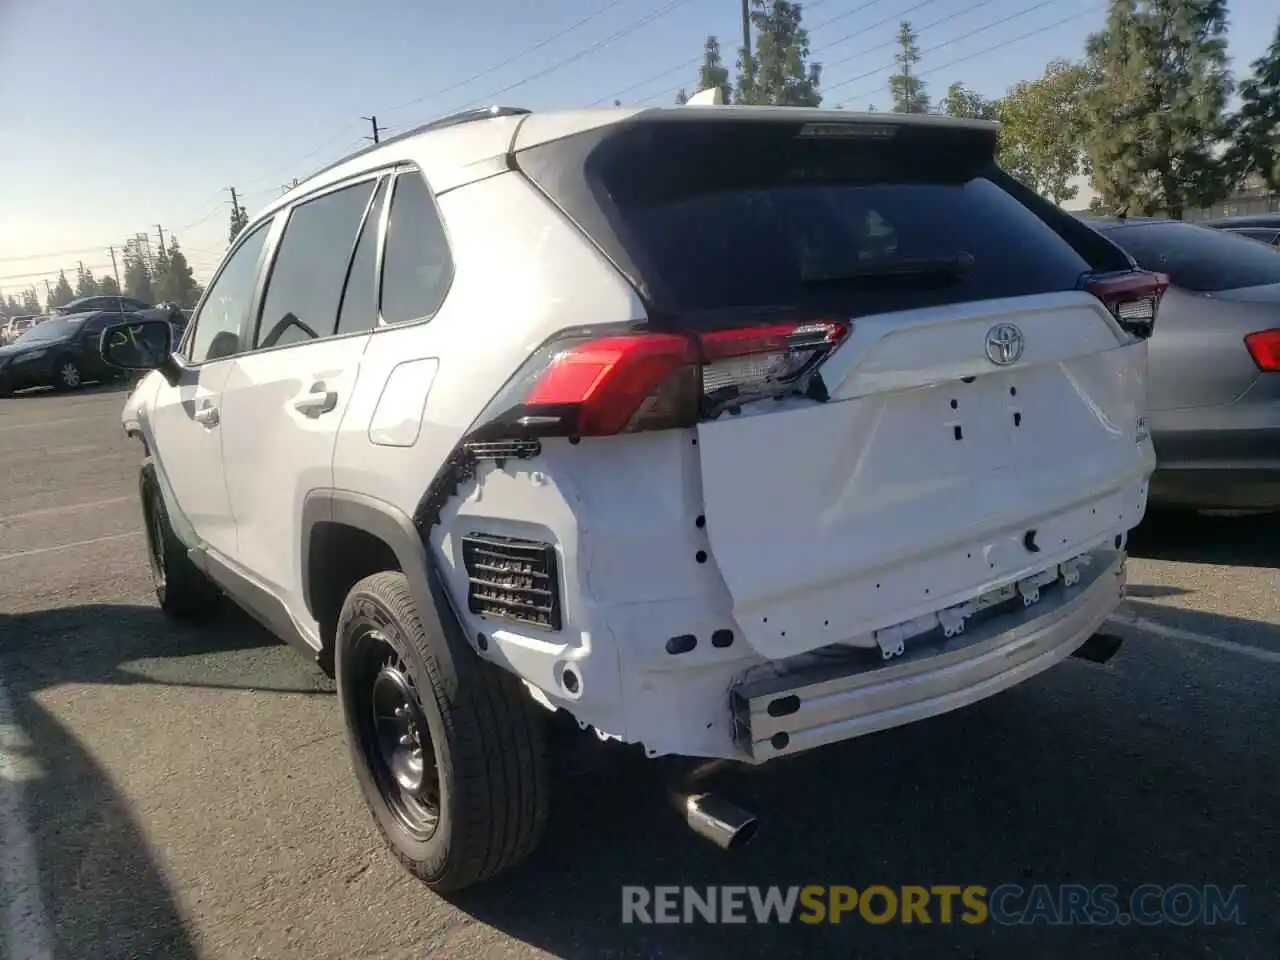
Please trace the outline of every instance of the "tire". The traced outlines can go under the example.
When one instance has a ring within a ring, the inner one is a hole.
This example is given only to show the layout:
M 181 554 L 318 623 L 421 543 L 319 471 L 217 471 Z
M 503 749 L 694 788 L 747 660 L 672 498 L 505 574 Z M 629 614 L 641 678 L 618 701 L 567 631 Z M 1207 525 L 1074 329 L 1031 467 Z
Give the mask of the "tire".
M 56 389 L 64 391 L 80 389 L 83 385 L 83 377 L 82 372 L 74 359 L 70 357 L 62 357 L 57 360 L 54 367 L 54 385 Z
M 218 589 L 190 559 L 186 547 L 173 531 L 152 465 L 147 463 L 142 470 L 140 487 L 149 561 L 157 600 L 161 609 L 166 615 L 180 619 L 193 619 L 208 614 L 218 605 L 221 595 Z
M 454 891 L 480 883 L 517 864 L 536 848 L 544 832 L 549 804 L 545 717 L 515 676 L 479 659 L 465 642 L 436 583 L 431 584 L 437 610 L 418 612 L 404 574 L 386 571 L 361 580 L 351 589 L 340 613 L 335 642 L 335 673 L 353 765 L 366 801 L 383 838 L 404 867 L 436 892 Z M 394 719 L 379 723 L 374 705 L 385 707 L 401 704 L 380 714 Z M 416 748 L 422 783 L 416 782 L 412 757 Z

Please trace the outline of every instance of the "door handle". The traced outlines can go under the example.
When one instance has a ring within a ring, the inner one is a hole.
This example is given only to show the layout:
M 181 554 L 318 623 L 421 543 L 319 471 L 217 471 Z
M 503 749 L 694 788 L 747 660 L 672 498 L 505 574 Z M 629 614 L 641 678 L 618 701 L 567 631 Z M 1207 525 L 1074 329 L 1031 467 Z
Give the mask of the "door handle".
M 308 395 L 294 402 L 294 408 L 308 417 L 317 417 L 332 411 L 336 408 L 338 398 L 336 391 L 327 390 L 323 381 L 312 384 Z
M 210 404 L 196 410 L 193 416 L 196 421 L 208 427 L 215 427 L 219 422 L 219 408 Z

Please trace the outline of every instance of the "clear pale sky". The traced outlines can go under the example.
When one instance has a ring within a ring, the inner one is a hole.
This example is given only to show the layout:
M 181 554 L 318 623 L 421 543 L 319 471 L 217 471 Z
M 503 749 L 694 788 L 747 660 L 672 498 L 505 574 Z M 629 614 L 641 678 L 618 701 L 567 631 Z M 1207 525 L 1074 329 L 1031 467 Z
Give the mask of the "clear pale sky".
M 81 261 L 98 273 L 111 266 L 107 248 L 139 232 L 174 231 L 203 282 L 226 248 L 230 186 L 235 186 L 251 214 L 282 191 L 280 187 L 363 145 L 370 113 L 391 133 L 465 107 L 494 102 L 544 109 L 612 102 L 670 104 L 679 86 L 692 88 L 703 38 L 715 33 L 730 60 L 740 42 L 739 0 L 471 0 L 435 3 L 422 0 L 214 0 L 0 0 L 0 290 L 7 294 L 35 285 L 44 300 L 44 279 Z M 920 68 L 935 99 L 955 79 L 993 97 L 1018 80 L 1035 78 L 1050 58 L 1079 56 L 1086 34 L 1103 25 L 1103 0 L 812 0 L 802 5 L 815 61 L 824 65 L 824 103 L 856 109 L 886 105 L 896 23 L 906 17 L 918 29 L 924 58 Z M 1231 0 L 1230 51 L 1237 76 L 1266 49 L 1280 13 L 1275 0 Z

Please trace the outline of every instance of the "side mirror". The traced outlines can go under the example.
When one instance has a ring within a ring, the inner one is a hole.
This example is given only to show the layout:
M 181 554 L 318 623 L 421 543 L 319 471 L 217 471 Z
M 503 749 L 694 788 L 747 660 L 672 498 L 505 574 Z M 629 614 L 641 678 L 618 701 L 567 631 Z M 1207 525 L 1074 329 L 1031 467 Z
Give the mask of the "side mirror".
M 109 364 L 129 370 L 161 370 L 167 380 L 172 383 L 177 371 L 177 365 L 173 357 L 173 330 L 168 320 L 140 320 L 115 324 L 104 329 L 101 336 L 99 349 L 104 360 Z

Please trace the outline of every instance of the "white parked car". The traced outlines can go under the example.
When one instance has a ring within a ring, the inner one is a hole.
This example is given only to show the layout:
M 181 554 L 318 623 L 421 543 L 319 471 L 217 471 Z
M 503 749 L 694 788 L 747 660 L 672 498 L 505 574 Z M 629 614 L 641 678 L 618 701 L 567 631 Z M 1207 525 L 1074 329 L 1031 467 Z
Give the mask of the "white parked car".
M 996 125 L 936 117 L 724 106 L 536 113 L 500 108 L 456 116 L 384 142 L 317 173 L 265 210 L 237 237 L 172 356 L 163 324 L 117 325 L 102 340 L 107 358 L 124 367 L 155 368 L 126 403 L 124 429 L 143 443 L 141 488 L 159 604 L 172 615 L 199 615 L 223 593 L 335 673 L 356 775 L 385 839 L 408 869 L 441 891 L 479 882 L 521 859 L 537 845 L 548 809 L 547 721 L 561 710 L 602 739 L 641 745 L 647 756 L 761 763 L 953 710 L 1027 679 L 1079 650 L 1122 599 L 1127 532 L 1142 519 L 1154 454 L 1142 422 L 1147 342 L 1164 284 L 1095 232 L 1020 186 L 993 165 Z M 690 821 L 727 847 L 753 832 L 751 816 L 702 796 L 689 799 Z

